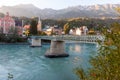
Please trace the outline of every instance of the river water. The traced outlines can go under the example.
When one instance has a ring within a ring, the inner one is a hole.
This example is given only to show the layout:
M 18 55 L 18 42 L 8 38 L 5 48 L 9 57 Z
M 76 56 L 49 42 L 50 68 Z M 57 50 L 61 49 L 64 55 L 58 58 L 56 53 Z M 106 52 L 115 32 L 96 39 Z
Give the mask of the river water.
M 8 73 L 12 74 L 13 76 L 13 80 L 78 80 L 78 76 L 75 73 L 75 69 L 78 67 L 82 67 L 85 69 L 86 69 L 91 66 L 90 65 L 89 62 L 90 56 L 92 56 L 96 53 L 97 49 L 96 44 L 86 43 L 66 43 L 65 45 L 65 49 L 67 53 L 69 53 L 70 56 L 65 58 L 48 58 L 44 57 L 45 52 L 49 49 L 50 45 L 49 44 L 45 45 L 42 45 L 42 47 L 32 48 L 28 46 L 30 45 L 0 45 L 0 80 L 8 80 Z

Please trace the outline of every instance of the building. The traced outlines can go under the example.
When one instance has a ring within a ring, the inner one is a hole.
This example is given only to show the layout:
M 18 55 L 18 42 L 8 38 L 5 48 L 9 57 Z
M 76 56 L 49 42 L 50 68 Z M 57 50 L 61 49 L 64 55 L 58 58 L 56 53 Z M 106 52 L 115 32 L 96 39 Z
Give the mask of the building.
M 83 26 L 82 29 L 83 27 L 83 35 L 86 35 L 88 33 L 88 29 L 87 26 Z
M 82 30 L 79 28 L 77 28 L 76 31 L 76 35 L 82 35 Z
M 69 34 L 72 35 L 76 35 L 76 28 L 72 28 L 71 30 L 70 28 Z
M 75 28 L 71 29 L 70 28 L 69 34 L 72 35 L 87 35 L 88 31 L 88 30 L 87 26 L 83 26 L 78 28 L 73 29 Z
M 15 27 L 15 20 L 10 16 L 9 15 L 8 11 L 5 16 L 6 17 L 0 18 L 0 29 L 2 29 L 4 34 L 8 34 L 10 29 L 10 28 Z
M 39 18 L 37 26 L 37 31 L 42 31 L 42 23 L 40 19 L 41 18 Z
M 50 35 L 54 34 L 58 35 L 62 35 L 62 28 L 58 27 L 57 25 L 51 26 L 46 25 L 46 27 L 42 30 L 48 35 Z
M 26 26 L 25 24 L 22 30 L 22 36 L 24 37 L 29 34 L 30 24 L 26 24 Z

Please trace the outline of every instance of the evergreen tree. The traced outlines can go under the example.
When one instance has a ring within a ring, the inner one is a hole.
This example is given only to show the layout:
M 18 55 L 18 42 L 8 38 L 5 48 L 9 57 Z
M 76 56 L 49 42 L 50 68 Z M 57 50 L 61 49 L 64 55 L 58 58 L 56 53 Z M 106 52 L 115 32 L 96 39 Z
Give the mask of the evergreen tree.
M 37 21 L 34 19 L 32 19 L 30 25 L 31 23 L 30 30 L 30 34 L 33 35 L 37 35 Z

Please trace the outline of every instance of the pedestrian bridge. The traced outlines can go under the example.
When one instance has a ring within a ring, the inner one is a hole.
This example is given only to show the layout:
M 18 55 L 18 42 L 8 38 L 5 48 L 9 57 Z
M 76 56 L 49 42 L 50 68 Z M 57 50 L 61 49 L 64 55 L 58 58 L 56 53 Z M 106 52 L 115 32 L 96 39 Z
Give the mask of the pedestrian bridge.
M 50 50 L 47 52 L 46 52 L 45 56 L 50 58 L 57 57 L 65 57 L 70 56 L 65 52 L 64 47 L 64 42 L 67 41 L 78 41 L 86 43 L 93 42 L 91 43 L 95 43 L 99 40 L 100 41 L 104 41 L 104 37 L 100 35 L 84 35 L 80 36 L 72 35 L 55 35 L 53 36 L 31 36 L 31 41 L 32 39 L 31 46 L 31 47 L 35 47 L 42 46 L 41 43 L 41 39 L 50 40 L 51 40 Z
M 67 40 L 72 41 L 76 41 L 89 42 L 97 42 L 99 40 L 103 41 L 104 40 L 103 36 L 99 35 L 83 35 L 79 36 L 73 35 L 55 35 L 51 36 L 31 36 L 32 39 L 41 39 L 50 40 L 63 41 L 67 41 L 65 40 L 69 41 Z

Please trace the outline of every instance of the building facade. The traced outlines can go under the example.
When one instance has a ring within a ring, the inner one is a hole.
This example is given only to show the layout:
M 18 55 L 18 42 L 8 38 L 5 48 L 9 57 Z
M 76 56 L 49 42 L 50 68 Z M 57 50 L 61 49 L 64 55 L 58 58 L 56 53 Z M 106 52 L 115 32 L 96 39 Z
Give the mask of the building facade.
M 69 34 L 72 35 L 87 35 L 88 31 L 88 30 L 87 26 L 83 26 L 78 28 L 73 29 L 75 28 L 71 29 L 70 28 Z
M 15 20 L 10 16 L 9 15 L 8 11 L 5 16 L 6 17 L 0 18 L 0 30 L 1 28 L 4 34 L 8 34 L 10 29 L 10 28 L 15 27 Z

